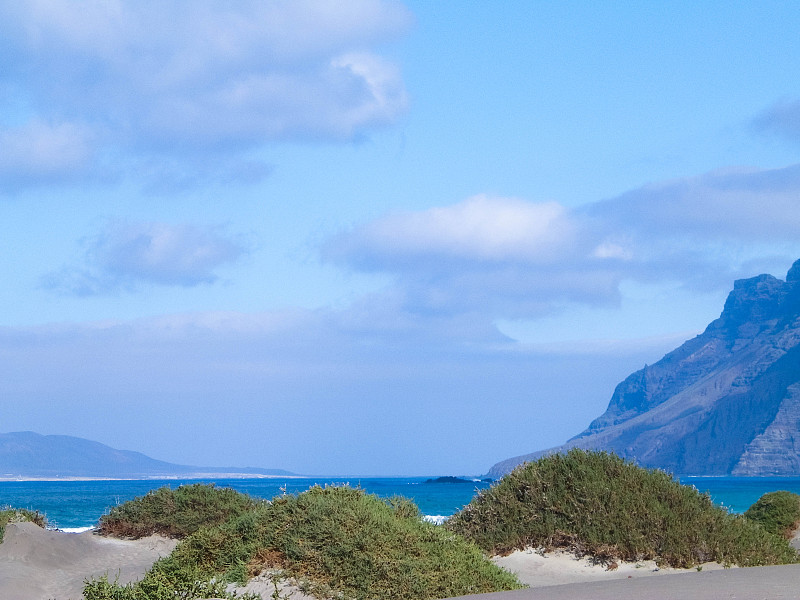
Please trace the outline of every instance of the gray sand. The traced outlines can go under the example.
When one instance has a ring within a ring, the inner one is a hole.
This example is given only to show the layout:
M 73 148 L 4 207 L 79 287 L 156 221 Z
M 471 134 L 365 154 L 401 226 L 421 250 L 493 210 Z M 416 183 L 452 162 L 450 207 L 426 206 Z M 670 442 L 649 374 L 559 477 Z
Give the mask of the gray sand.
M 772 600 L 800 598 L 800 565 L 720 570 L 647 576 L 649 569 L 640 569 L 628 572 L 622 566 L 614 572 L 588 573 L 585 567 L 574 562 L 566 569 L 555 556 L 547 557 L 545 566 L 536 554 L 525 556 L 520 553 L 514 560 L 532 563 L 503 565 L 521 574 L 520 578 L 537 587 L 518 591 L 461 597 L 479 600 L 667 600 L 688 598 L 698 600 Z M 8 524 L 4 540 L 0 547 L 0 600 L 78 600 L 82 598 L 83 583 L 86 578 L 108 574 L 112 580 L 118 576 L 121 584 L 141 578 L 155 560 L 170 553 L 177 542 L 156 536 L 134 541 L 126 541 L 102 537 L 90 532 L 71 534 L 44 530 L 31 523 Z M 271 597 L 273 589 L 266 575 L 253 580 L 247 589 Z M 281 592 L 297 600 L 307 597 L 291 586 L 282 587 Z M 604 579 L 590 582 L 589 578 Z M 624 577 L 611 580 L 609 576 Z
M 676 574 L 659 577 L 648 577 L 569 584 L 490 594 L 463 596 L 461 600 L 667 600 L 795 600 L 800 598 L 800 565 L 759 567 Z
M 83 583 L 86 578 L 108 574 L 110 581 L 118 576 L 121 584 L 140 578 L 158 558 L 169 554 L 175 546 L 175 541 L 156 536 L 134 541 L 126 541 L 98 536 L 91 531 L 79 534 L 47 531 L 31 523 L 7 524 L 4 540 L 0 546 L 0 598 L 4 600 L 78 600 L 82 598 Z

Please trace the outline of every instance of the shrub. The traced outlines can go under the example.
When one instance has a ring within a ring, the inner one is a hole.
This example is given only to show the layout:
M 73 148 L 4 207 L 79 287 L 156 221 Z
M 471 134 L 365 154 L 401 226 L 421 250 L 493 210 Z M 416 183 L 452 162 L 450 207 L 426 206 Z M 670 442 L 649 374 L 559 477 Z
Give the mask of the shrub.
M 0 543 L 4 539 L 5 527 L 8 523 L 32 522 L 41 527 L 45 528 L 47 524 L 46 516 L 38 511 L 34 511 L 26 509 L 20 509 L 9 507 L 0 510 Z
M 91 581 L 87 600 L 161 600 L 159 589 L 171 589 L 179 598 L 199 598 L 188 588 L 192 585 L 208 585 L 211 580 L 243 581 L 265 569 L 281 570 L 282 574 L 306 582 L 308 591 L 319 595 L 364 599 L 390 598 L 422 600 L 521 588 L 514 576 L 492 564 L 475 545 L 440 527 L 423 521 L 416 506 L 410 501 L 397 498 L 386 501 L 350 487 L 314 487 L 299 495 L 281 496 L 232 517 L 221 525 L 201 528 L 181 542 L 170 556 L 157 562 L 142 582 L 126 588 L 109 588 L 128 595 L 95 594 L 101 585 Z
M 746 566 L 798 562 L 798 555 L 785 541 L 740 516 L 731 515 L 694 488 L 681 485 L 665 472 L 643 469 L 612 454 L 574 449 L 566 454 L 556 454 L 519 467 L 490 488 L 479 493 L 473 501 L 445 524 L 447 528 L 466 537 L 491 554 L 504 554 L 527 547 L 564 548 L 605 561 L 654 559 L 662 564 L 686 567 L 709 561 Z
M 800 522 L 800 495 L 786 491 L 778 491 L 765 494 L 744 513 L 745 518 L 757 523 L 768 532 L 788 538 L 796 531 Z
M 232 517 L 254 508 L 257 503 L 254 499 L 229 488 L 217 488 L 212 484 L 181 485 L 175 489 L 162 487 L 134 500 L 116 506 L 100 519 L 99 530 L 101 534 L 134 539 L 154 534 L 158 534 L 175 538 L 182 538 L 193 533 L 203 526 L 217 525 Z
M 225 583 L 214 581 L 194 570 L 188 569 L 178 574 L 173 574 L 173 578 L 157 570 L 149 572 L 142 581 L 121 586 L 116 580 L 111 583 L 106 575 L 90 580 L 85 581 L 83 596 L 84 600 L 196 600 L 212 598 L 235 600 L 262 600 L 249 595 L 237 596 L 227 593 Z

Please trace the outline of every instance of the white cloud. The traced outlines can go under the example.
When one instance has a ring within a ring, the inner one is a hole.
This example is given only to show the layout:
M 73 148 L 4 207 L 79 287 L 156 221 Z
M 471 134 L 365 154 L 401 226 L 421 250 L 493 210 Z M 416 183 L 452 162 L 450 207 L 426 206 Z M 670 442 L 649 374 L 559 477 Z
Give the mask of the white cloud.
M 633 256 L 632 252 L 623 244 L 617 243 L 607 240 L 599 244 L 592 252 L 591 256 L 598 259 L 617 258 L 625 260 L 631 260 Z
M 394 214 L 375 220 L 333 240 L 325 250 L 331 257 L 342 256 L 351 258 L 358 263 L 363 257 L 365 266 L 373 264 L 383 269 L 387 263 L 398 266 L 419 261 L 455 260 L 524 263 L 549 263 L 574 247 L 577 240 L 578 226 L 563 207 L 554 202 L 535 204 L 518 199 L 476 196 L 455 205 L 434 208 L 422 211 Z
M 405 32 L 412 19 L 402 4 L 389 0 L 357 0 L 343 4 L 324 0 L 216 2 L 208 0 L 169 2 L 119 0 L 76 4 L 65 0 L 33 0 L 27 3 L 0 3 L 0 53 L 15 59 L 5 62 L 0 84 L 6 95 L 6 114 L 13 104 L 17 119 L 50 123 L 55 132 L 65 127 L 80 128 L 94 153 L 126 157 L 133 166 L 141 156 L 153 152 L 190 161 L 201 155 L 243 152 L 269 141 L 307 139 L 350 140 L 374 127 L 391 123 L 406 110 L 407 98 L 401 76 L 396 67 L 369 49 Z M 16 161 L 37 164 L 29 149 L 19 148 Z
M 379 125 L 388 123 L 405 110 L 408 100 L 399 71 L 395 66 L 374 55 L 363 53 L 350 53 L 334 58 L 331 62 L 331 67 L 347 80 L 358 82 L 361 101 L 341 106 L 340 133 L 346 137 L 352 137 L 357 130 L 364 125 Z
M 86 240 L 85 264 L 78 267 L 66 267 L 45 277 L 43 283 L 45 287 L 76 295 L 91 295 L 115 292 L 124 289 L 134 289 L 142 283 L 191 287 L 205 283 L 213 283 L 217 278 L 214 270 L 225 264 L 235 262 L 245 251 L 243 245 L 224 237 L 215 231 L 184 224 L 178 225 L 151 222 L 141 223 L 114 223 L 96 237 Z
M 5 182 L 12 185 L 25 182 L 52 181 L 59 181 L 85 171 L 91 158 L 92 133 L 84 126 L 68 122 L 51 125 L 38 120 L 33 120 L 21 126 L 4 128 L 0 128 L 0 183 Z
M 479 196 L 454 205 L 382 217 L 334 237 L 323 249 L 324 257 L 357 269 L 393 273 L 397 279 L 390 293 L 412 311 L 477 312 L 499 318 L 537 317 L 575 303 L 596 306 L 619 303 L 621 282 L 667 282 L 672 286 L 703 291 L 729 290 L 735 278 L 755 275 L 752 269 L 766 268 L 778 274 L 800 255 L 800 165 L 774 170 L 736 169 L 646 186 L 618 197 L 571 209 L 552 203 L 532 203 L 521 200 Z

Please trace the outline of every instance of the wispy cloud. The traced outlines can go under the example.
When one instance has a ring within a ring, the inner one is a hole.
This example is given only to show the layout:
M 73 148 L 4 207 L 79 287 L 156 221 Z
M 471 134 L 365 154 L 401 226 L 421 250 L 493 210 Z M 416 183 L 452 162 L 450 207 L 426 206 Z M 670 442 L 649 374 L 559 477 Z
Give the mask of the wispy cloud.
M 44 277 L 42 283 L 43 287 L 66 293 L 85 296 L 117 292 L 121 290 L 134 290 L 142 284 L 153 284 L 189 287 L 216 281 L 215 268 L 234 262 L 246 252 L 244 245 L 226 237 L 217 231 L 184 224 L 174 225 L 153 222 L 139 223 L 118 222 L 111 224 L 97 236 L 84 240 L 85 252 L 82 265 L 65 267 Z
M 774 134 L 796 143 L 800 142 L 800 100 L 796 99 L 792 100 L 783 100 L 770 107 L 757 117 L 754 121 L 754 125 L 757 130 L 766 133 Z
M 771 266 L 798 258 L 791 253 L 800 252 L 796 232 L 800 230 L 800 165 L 774 170 L 728 170 L 646 186 L 613 198 L 572 209 L 553 203 L 530 203 L 518 199 L 474 197 L 452 206 L 385 216 L 338 235 L 323 248 L 325 258 L 355 269 L 393 273 L 397 284 L 386 293 L 404 302 L 407 308 L 415 311 L 460 312 L 472 311 L 502 317 L 530 317 L 549 313 L 571 303 L 602 305 L 619 301 L 621 281 L 666 282 L 693 289 L 728 289 L 735 277 L 752 275 L 752 257 L 773 259 Z
M 407 107 L 406 93 L 398 68 L 369 49 L 406 31 L 412 18 L 401 4 L 390 0 L 358 0 L 341 5 L 320 0 L 276 1 L 247 1 L 234 3 L 133 1 L 73 3 L 63 0 L 0 4 L 0 54 L 9 58 L 0 77 L 6 105 L 0 104 L 9 121 L 0 121 L 0 139 L 12 138 L 16 143 L 4 147 L 5 162 L 32 175 L 44 165 L 65 178 L 90 164 L 126 171 L 144 155 L 180 158 L 190 174 L 193 159 L 232 154 L 247 162 L 246 152 L 268 141 L 314 139 L 348 141 L 372 128 L 393 122 Z M 52 146 L 67 150 L 58 158 L 48 154 L 42 139 L 48 132 Z M 24 185 L 22 178 L 9 182 L 10 167 L 0 164 L 0 181 Z M 38 137 L 21 135 L 25 129 L 38 128 Z M 226 166 L 227 177 L 242 171 Z M 245 177 L 254 177 L 255 169 L 245 169 Z
M 797 194 L 800 189 L 800 165 L 792 165 L 784 168 L 763 170 L 743 168 L 720 170 L 698 176 L 678 179 L 645 186 L 612 199 L 595 203 L 586 207 L 586 213 L 607 223 L 615 228 L 635 232 L 641 237 L 654 235 L 659 238 L 687 235 L 699 240 L 724 239 L 737 240 L 748 243 L 778 239 L 794 240 L 800 224 L 800 205 L 797 201 Z
M 229 312 L 171 315 L 141 320 L 17 328 L 0 327 L 0 349 L 6 374 L 0 380 L 0 397 L 26 398 L 15 411 L 15 427 L 41 428 L 43 410 L 62 432 L 97 439 L 97 414 L 102 414 L 105 423 L 126 423 L 121 430 L 108 429 L 102 441 L 124 444 L 172 461 L 189 447 L 199 464 L 246 464 L 287 468 L 309 473 L 387 474 L 387 470 L 400 474 L 451 472 L 476 474 L 510 453 L 509 448 L 530 449 L 532 427 L 538 430 L 536 441 L 544 446 L 562 443 L 603 410 L 614 384 L 636 366 L 652 359 L 667 348 L 599 348 L 597 352 L 562 350 L 558 361 L 549 353 L 511 343 L 482 322 L 462 316 L 450 318 L 400 317 L 389 308 L 371 302 L 343 311 L 289 311 L 253 314 Z M 197 447 L 196 440 L 214 437 L 221 443 Z M 503 435 L 474 435 L 476 431 L 503 431 Z M 586 421 L 576 426 L 575 414 Z M 357 438 L 358 445 L 342 442 Z M 297 444 L 308 438 L 315 444 Z
M 35 119 L 22 125 L 5 128 L 0 127 L 0 187 L 7 188 L 34 184 L 60 182 L 83 175 L 88 169 L 92 158 L 93 132 L 86 126 L 64 121 L 54 125 Z

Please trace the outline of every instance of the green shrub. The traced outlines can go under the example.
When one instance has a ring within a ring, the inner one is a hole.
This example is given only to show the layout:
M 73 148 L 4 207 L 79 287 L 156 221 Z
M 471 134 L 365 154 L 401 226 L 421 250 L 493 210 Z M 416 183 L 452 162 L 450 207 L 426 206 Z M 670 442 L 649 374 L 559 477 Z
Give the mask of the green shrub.
M 757 523 L 768 532 L 788 538 L 796 531 L 800 521 L 800 495 L 785 491 L 778 491 L 765 494 L 744 513 L 745 518 Z
M 0 543 L 4 539 L 5 527 L 8 523 L 32 522 L 44 529 L 47 525 L 46 516 L 39 512 L 26 509 L 20 509 L 9 507 L 5 507 L 0 512 Z
M 99 530 L 100 534 L 133 539 L 158 534 L 175 538 L 182 538 L 196 531 L 203 526 L 217 525 L 234 516 L 251 509 L 258 503 L 254 499 L 229 488 L 217 488 L 212 484 L 181 485 L 175 489 L 162 487 L 134 500 L 116 506 L 100 519 Z
M 86 600 L 162 600 L 162 589 L 172 590 L 180 598 L 203 598 L 189 588 L 193 585 L 210 585 L 210 580 L 242 582 L 265 569 L 279 570 L 284 575 L 306 582 L 308 590 L 318 595 L 365 599 L 391 598 L 422 600 L 521 588 L 515 577 L 492 564 L 475 545 L 440 527 L 423 521 L 416 506 L 410 501 L 397 498 L 386 501 L 350 487 L 315 487 L 299 495 L 281 496 L 232 517 L 221 525 L 201 528 L 182 541 L 170 556 L 157 562 L 141 583 L 125 588 L 95 581 L 87 586 Z
M 661 564 L 686 567 L 709 561 L 746 566 L 798 562 L 798 554 L 783 540 L 742 517 L 732 515 L 693 488 L 679 484 L 666 472 L 643 469 L 612 454 L 574 449 L 566 454 L 556 454 L 519 467 L 490 488 L 479 493 L 473 501 L 446 523 L 447 528 L 466 537 L 491 554 L 503 554 L 528 547 L 567 548 L 581 555 L 595 556 L 599 561 L 656 559 Z
M 84 600 L 196 600 L 212 598 L 235 600 L 261 600 L 250 595 L 235 596 L 226 592 L 224 583 L 213 580 L 195 570 L 187 569 L 179 573 L 166 574 L 158 570 L 150 571 L 142 581 L 121 586 L 117 581 L 110 582 L 106 575 L 85 582 L 83 594 Z

